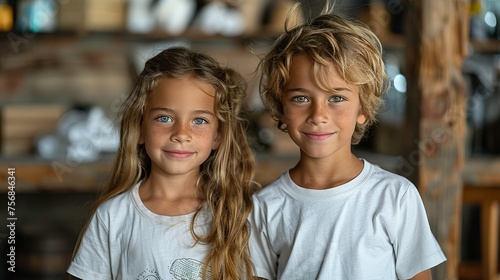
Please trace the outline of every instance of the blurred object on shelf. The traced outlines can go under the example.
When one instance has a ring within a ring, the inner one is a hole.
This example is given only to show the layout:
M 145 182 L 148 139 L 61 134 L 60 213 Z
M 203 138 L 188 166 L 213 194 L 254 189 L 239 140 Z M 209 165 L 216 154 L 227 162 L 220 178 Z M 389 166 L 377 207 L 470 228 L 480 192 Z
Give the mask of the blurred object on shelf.
M 160 0 L 157 5 L 154 9 L 154 14 L 156 17 L 158 24 L 158 26 L 169 34 L 175 36 L 185 32 L 191 22 L 196 10 L 196 2 L 193 0 Z
M 0 31 L 3 32 L 9 31 L 13 28 L 14 16 L 14 11 L 12 6 L 6 0 L 2 0 L 1 2 L 0 0 Z
M 484 20 L 484 7 L 483 0 L 471 0 L 470 9 L 470 37 L 477 40 L 483 40 L 487 38 L 487 26 Z
M 498 109 L 500 106 L 500 54 L 473 54 L 464 61 L 463 66 L 463 71 L 468 87 L 467 116 L 468 127 L 470 128 L 468 146 L 466 151 L 470 154 L 500 154 L 500 147 L 498 144 L 500 141 L 500 112 Z
M 405 112 L 406 89 L 407 90 L 406 78 L 401 69 L 401 63 L 402 59 L 398 57 L 396 53 L 386 52 L 384 56 L 386 74 L 390 77 L 390 87 L 387 93 L 384 97 L 384 103 L 377 115 L 378 123 L 367 133 L 367 137 L 374 136 L 373 143 L 375 152 L 388 155 L 400 155 L 402 152 L 402 140 L 401 135 Z M 370 135 L 372 130 L 375 135 Z
M 69 159 L 73 162 L 79 163 L 86 162 L 92 162 L 98 160 L 101 153 L 106 152 L 114 152 L 118 149 L 119 143 L 119 135 L 111 120 L 107 118 L 101 108 L 94 106 L 79 108 L 74 108 L 66 112 L 59 121 L 56 133 L 43 135 L 37 139 L 37 152 L 44 158 L 50 160 L 65 159 Z
M 194 22 L 194 27 L 206 35 L 211 36 L 221 34 L 219 35 L 230 37 L 239 36 L 243 34 L 245 27 L 243 15 L 237 8 L 229 6 L 219 1 L 211 1 L 211 2 L 203 6 L 197 15 Z
M 485 9 L 483 19 L 486 26 L 487 33 L 488 37 L 493 39 L 500 40 L 500 1 L 496 0 L 485 0 Z M 500 53 L 500 48 L 499 51 Z
M 16 29 L 17 29 L 23 32 L 52 32 L 56 30 L 57 22 L 57 3 L 53 0 L 20 0 L 18 8 L 18 13 L 16 23 Z
M 196 0 L 190 0 L 129 0 L 127 10 L 127 31 L 134 33 L 149 33 L 155 31 L 157 28 L 173 36 L 181 34 L 188 28 L 193 18 L 196 11 Z
M 190 29 L 200 32 L 208 36 L 219 35 L 229 37 L 257 34 L 260 31 L 262 23 L 262 14 L 268 1 L 266 0 L 248 1 L 236 1 L 214 0 L 207 1 L 183 0 L 129 0 L 127 10 L 127 19 L 126 27 L 128 32 L 145 34 L 160 31 L 172 36 L 177 36 L 182 34 Z
M 500 1 L 496 0 L 471 0 L 470 11 L 470 38 L 481 41 L 485 40 L 489 38 L 496 39 L 500 40 Z
M 108 116 L 114 115 L 117 111 L 117 106 L 129 89 L 131 82 L 131 71 L 128 59 L 128 46 L 120 42 L 114 42 L 102 44 L 96 43 L 91 39 L 87 41 L 69 40 L 46 40 L 41 36 L 32 38 L 31 47 L 14 55 L 1 55 L 0 72 L 0 97 L 2 104 L 27 103 L 42 103 L 91 104 L 99 106 L 105 110 Z
M 70 1 L 59 1 L 59 25 L 57 29 L 67 31 L 120 31 L 124 30 L 126 14 L 126 0 L 72 0 Z
M 135 33 L 147 33 L 151 32 L 155 29 L 156 23 L 154 16 L 153 18 L 151 8 L 154 0 L 129 0 L 128 2 L 126 27 L 128 32 Z
M 28 155 L 33 153 L 35 139 L 40 135 L 54 131 L 57 127 L 57 122 L 66 109 L 64 106 L 57 104 L 40 105 L 34 104 L 23 104 L 21 105 L 3 105 L 1 109 L 1 125 L 0 140 L 1 148 L 0 152 L 2 157 L 9 156 Z

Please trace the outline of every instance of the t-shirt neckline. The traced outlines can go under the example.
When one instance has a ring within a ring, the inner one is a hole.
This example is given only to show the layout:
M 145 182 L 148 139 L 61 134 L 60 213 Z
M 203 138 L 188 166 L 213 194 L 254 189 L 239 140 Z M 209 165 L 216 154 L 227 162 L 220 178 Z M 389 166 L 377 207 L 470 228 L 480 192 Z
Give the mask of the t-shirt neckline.
M 362 171 L 356 177 L 349 181 L 344 184 L 331 188 L 319 190 L 313 189 L 309 189 L 302 187 L 298 185 L 291 179 L 290 174 L 288 169 L 280 179 L 286 190 L 293 195 L 297 195 L 301 197 L 319 199 L 317 198 L 322 198 L 327 199 L 333 197 L 337 197 L 352 192 L 361 187 L 368 178 L 370 173 L 372 169 L 372 165 L 367 161 L 365 159 L 361 159 L 364 163 Z

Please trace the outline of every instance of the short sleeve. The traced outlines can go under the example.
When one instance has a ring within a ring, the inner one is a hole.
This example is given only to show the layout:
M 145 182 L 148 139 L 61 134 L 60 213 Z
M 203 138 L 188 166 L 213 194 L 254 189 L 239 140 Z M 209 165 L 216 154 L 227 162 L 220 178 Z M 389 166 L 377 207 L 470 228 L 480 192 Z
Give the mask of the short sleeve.
M 410 185 L 405 193 L 404 193 L 398 206 L 398 220 L 397 237 L 394 246 L 396 257 L 396 271 L 399 279 L 408 279 L 423 271 L 431 268 L 443 262 L 446 258 L 441 249 L 430 228 L 425 208 L 419 193 L 415 186 Z
M 254 276 L 266 279 L 276 279 L 277 259 L 278 255 L 273 252 L 268 234 L 267 224 L 264 213 L 259 201 L 254 196 L 253 201 L 253 210 L 249 216 L 249 220 L 251 227 L 251 231 L 249 243 L 250 252 L 255 271 L 254 272 Z
M 112 274 L 111 272 L 108 228 L 102 222 L 96 213 L 91 220 L 83 236 L 79 247 L 67 271 L 70 274 L 81 279 L 100 279 L 107 280 L 112 279 Z

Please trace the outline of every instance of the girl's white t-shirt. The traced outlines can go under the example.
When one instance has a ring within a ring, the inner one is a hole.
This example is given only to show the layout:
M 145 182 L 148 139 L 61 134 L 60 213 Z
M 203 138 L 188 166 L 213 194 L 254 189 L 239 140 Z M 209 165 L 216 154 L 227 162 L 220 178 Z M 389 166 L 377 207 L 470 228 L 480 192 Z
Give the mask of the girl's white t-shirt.
M 253 197 L 254 209 L 249 219 L 252 226 L 250 249 L 257 276 L 268 279 L 352 279 L 356 280 L 363 279 L 407 279 L 446 260 L 444 255 L 430 228 L 422 200 L 415 186 L 405 178 L 386 171 L 364 160 L 364 168 L 358 176 L 344 185 L 324 190 L 313 190 L 300 187 L 293 182 L 287 172 Z
M 67 271 L 72 275 L 79 278 L 96 280 L 101 279 L 134 279 L 138 280 L 155 279 L 202 279 L 202 263 L 208 251 L 208 246 L 195 242 L 190 231 L 190 224 L 194 213 L 178 216 L 164 216 L 156 214 L 147 209 L 140 198 L 138 193 L 140 182 L 129 191 L 112 198 L 101 205 L 92 218 L 89 226 L 84 235 L 79 248 Z M 211 221 L 206 212 L 202 212 L 198 217 L 195 229 L 198 233 L 207 233 Z

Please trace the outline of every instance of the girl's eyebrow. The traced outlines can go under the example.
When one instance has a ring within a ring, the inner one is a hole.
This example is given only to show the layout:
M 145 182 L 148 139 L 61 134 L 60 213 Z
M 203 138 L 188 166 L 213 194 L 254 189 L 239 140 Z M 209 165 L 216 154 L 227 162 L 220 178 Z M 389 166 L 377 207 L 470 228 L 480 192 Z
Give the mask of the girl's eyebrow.
M 167 113 L 172 113 L 175 111 L 169 108 L 155 107 L 150 109 L 151 112 L 158 111 L 164 112 Z M 205 114 L 213 116 L 215 116 L 216 115 L 212 112 L 208 110 L 196 110 L 192 112 L 195 114 Z
M 292 92 L 307 92 L 309 91 L 303 88 L 288 88 L 290 89 L 286 89 L 285 92 L 285 93 Z

